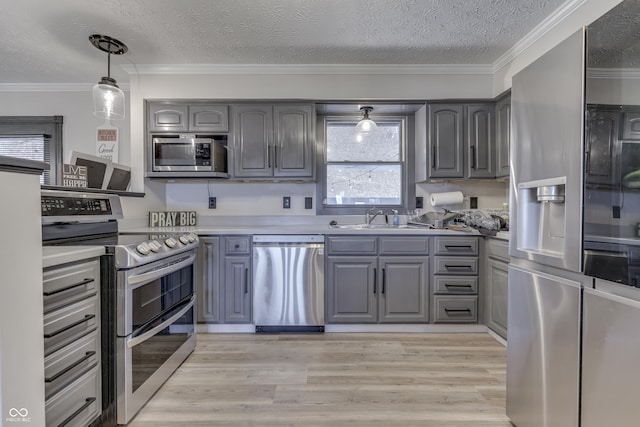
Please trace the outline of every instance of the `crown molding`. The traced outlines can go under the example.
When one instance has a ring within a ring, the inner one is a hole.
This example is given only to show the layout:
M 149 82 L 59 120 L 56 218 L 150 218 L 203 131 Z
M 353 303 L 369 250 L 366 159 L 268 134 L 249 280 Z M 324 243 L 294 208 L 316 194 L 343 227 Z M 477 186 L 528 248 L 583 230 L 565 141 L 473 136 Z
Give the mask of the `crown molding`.
M 587 78 L 594 79 L 603 79 L 626 80 L 636 80 L 640 79 L 640 68 L 620 68 L 616 69 L 604 68 L 587 68 Z
M 493 73 L 491 64 L 485 64 L 389 64 L 372 64 L 368 65 L 356 64 L 243 64 L 236 65 L 226 64 L 142 64 L 138 65 L 124 64 L 122 68 L 131 75 L 162 74 L 174 74 L 178 75 L 191 74 L 218 75 L 350 75 L 438 75 L 442 74 L 471 75 L 489 75 Z
M 96 83 L 0 83 L 0 92 L 87 92 L 91 92 Z M 129 91 L 130 86 L 128 83 L 120 84 L 117 85 L 125 92 Z
M 550 15 L 508 50 L 493 63 L 492 69 L 492 73 L 496 73 L 522 53 L 528 48 L 572 14 L 588 0 L 569 0 Z

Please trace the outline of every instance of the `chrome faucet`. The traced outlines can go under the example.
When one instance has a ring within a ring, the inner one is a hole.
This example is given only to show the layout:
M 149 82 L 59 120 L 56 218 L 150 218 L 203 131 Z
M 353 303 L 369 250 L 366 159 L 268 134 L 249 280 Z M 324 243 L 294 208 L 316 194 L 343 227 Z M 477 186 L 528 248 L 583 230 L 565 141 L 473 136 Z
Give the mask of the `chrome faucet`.
M 365 221 L 366 225 L 370 225 L 373 220 L 374 220 L 376 216 L 383 214 L 385 212 L 381 209 L 376 212 L 371 217 L 371 213 L 376 207 L 374 206 L 367 211 L 365 215 Z

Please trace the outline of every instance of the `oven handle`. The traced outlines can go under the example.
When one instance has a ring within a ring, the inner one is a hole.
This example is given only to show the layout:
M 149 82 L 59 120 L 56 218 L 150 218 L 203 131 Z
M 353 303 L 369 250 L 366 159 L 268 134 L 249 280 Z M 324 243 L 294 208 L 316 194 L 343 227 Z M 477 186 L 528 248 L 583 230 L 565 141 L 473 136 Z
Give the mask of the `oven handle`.
M 177 271 L 186 266 L 195 262 L 196 254 L 192 254 L 181 261 L 144 273 L 130 276 L 127 279 L 127 284 L 133 287 L 131 289 L 138 287 L 137 285 L 141 285 L 165 276 L 170 273 Z
M 127 340 L 127 347 L 131 348 L 141 343 L 154 336 L 159 332 L 169 326 L 181 317 L 187 312 L 194 307 L 195 301 L 195 295 L 191 297 L 191 298 L 188 304 L 184 308 L 161 324 L 139 336 Z

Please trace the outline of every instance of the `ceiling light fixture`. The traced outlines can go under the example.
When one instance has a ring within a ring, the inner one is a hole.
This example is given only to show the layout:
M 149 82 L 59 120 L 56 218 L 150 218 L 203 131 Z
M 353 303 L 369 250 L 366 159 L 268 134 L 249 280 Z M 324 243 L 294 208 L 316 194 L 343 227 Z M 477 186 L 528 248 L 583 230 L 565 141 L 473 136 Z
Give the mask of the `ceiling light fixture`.
M 102 77 L 101 81 L 93 87 L 94 115 L 102 118 L 120 120 L 125 118 L 125 106 L 124 93 L 118 86 L 115 79 L 111 78 L 110 73 L 110 54 L 119 55 L 126 53 L 128 49 L 126 45 L 120 41 L 108 36 L 95 34 L 88 37 L 91 43 L 100 50 L 108 53 L 108 70 L 107 77 Z
M 356 126 L 356 132 L 368 132 L 376 130 L 377 126 L 375 122 L 369 118 L 369 114 L 374 108 L 370 106 L 365 106 L 360 108 L 363 113 L 363 119 L 358 122 Z

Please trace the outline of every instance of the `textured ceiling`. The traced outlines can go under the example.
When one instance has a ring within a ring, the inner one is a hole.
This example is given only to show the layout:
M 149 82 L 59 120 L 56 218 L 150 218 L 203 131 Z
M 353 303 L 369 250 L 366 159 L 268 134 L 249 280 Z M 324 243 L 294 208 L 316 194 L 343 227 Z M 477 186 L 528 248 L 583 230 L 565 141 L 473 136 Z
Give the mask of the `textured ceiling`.
M 128 44 L 129 52 L 121 57 L 112 57 L 112 74 L 119 81 L 128 81 L 128 76 L 118 64 L 382 64 L 491 64 L 536 26 L 563 4 L 564 0 L 154 0 L 14 0 L 3 2 L 0 24 L 2 39 L 0 46 L 0 83 L 92 83 L 106 73 L 106 55 L 93 47 L 88 40 L 89 34 L 100 33 L 117 38 Z
M 594 68 L 640 68 L 640 0 L 626 0 L 611 10 L 588 27 L 588 66 Z

